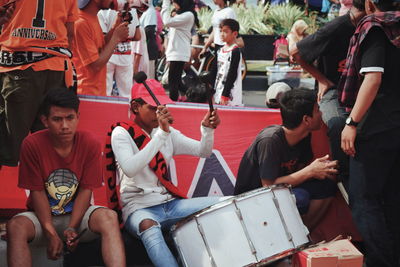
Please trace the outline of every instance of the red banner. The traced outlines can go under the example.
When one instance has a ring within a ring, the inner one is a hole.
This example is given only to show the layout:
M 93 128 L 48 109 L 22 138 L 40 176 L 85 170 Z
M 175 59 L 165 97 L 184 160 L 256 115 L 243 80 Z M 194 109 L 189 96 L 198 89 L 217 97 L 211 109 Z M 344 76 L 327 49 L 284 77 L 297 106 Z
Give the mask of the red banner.
M 180 188 L 190 196 L 219 195 L 228 195 L 232 194 L 236 176 L 240 161 L 245 151 L 260 131 L 267 126 L 273 124 L 281 124 L 280 111 L 263 108 L 240 108 L 220 107 L 218 111 L 222 123 L 215 132 L 215 139 L 214 152 L 210 159 L 201 159 L 189 156 L 176 156 L 171 167 L 171 178 Z M 90 97 L 83 96 L 81 100 L 79 129 L 89 131 L 104 145 L 106 133 L 110 126 L 117 121 L 124 121 L 128 119 L 128 104 L 127 99 L 111 97 Z M 173 126 L 187 136 L 198 140 L 200 136 L 200 123 L 208 109 L 207 105 L 186 103 L 168 106 L 174 118 Z M 0 173 L 2 184 L 0 192 L 0 209 L 21 209 L 25 207 L 26 195 L 25 191 L 17 187 L 18 168 L 3 167 Z M 329 152 L 325 127 L 323 129 L 313 134 L 313 148 L 315 156 L 321 156 Z M 94 191 L 94 203 L 102 205 L 106 204 L 105 188 L 103 187 Z M 349 218 L 349 212 L 344 203 L 340 202 L 340 207 L 344 206 L 341 217 Z M 347 224 L 347 233 L 354 229 L 352 225 Z M 334 217 L 338 217 L 338 209 L 334 208 Z M 337 231 L 331 231 L 333 236 Z
M 259 108 L 234 108 L 220 107 L 219 112 L 221 120 L 221 124 L 215 132 L 215 144 L 214 148 L 220 161 L 222 157 L 232 174 L 236 175 L 239 163 L 244 152 L 253 140 L 259 131 L 269 124 L 280 123 L 280 113 L 274 110 Z M 106 133 L 110 126 L 117 121 L 124 121 L 128 119 L 128 104 L 127 99 L 111 97 L 90 97 L 83 96 L 81 100 L 79 129 L 91 132 L 102 144 L 104 144 Z M 173 126 L 189 137 L 196 139 L 200 139 L 200 125 L 201 121 L 208 109 L 208 105 L 196 104 L 181 104 L 168 106 L 175 120 Z M 3 167 L 0 171 L 0 175 L 2 182 L 2 188 L 0 191 L 0 209 L 25 208 L 26 195 L 25 191 L 17 187 L 18 168 Z M 175 169 L 172 165 L 172 178 L 177 180 L 179 187 L 186 192 L 189 192 L 199 164 L 200 159 L 196 157 L 184 156 L 177 156 L 175 159 Z M 102 188 L 95 191 L 95 204 L 106 204 L 104 189 Z

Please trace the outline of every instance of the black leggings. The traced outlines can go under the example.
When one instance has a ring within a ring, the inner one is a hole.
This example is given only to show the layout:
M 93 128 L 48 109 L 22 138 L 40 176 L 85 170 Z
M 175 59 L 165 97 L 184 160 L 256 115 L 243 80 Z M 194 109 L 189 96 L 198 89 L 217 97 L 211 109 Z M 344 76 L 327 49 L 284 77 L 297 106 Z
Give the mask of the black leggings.
M 179 91 L 183 93 L 187 92 L 186 91 L 186 87 L 183 85 L 182 80 L 182 75 L 183 69 L 185 62 L 179 61 L 170 61 L 169 64 L 169 69 L 168 78 L 170 97 L 173 101 L 177 101 L 179 96 Z

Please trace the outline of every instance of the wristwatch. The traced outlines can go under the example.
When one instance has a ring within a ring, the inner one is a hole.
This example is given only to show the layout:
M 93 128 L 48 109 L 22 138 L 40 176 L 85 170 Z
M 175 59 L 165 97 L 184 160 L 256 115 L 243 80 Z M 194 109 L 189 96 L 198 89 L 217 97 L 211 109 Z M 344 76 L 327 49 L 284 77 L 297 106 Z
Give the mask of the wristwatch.
M 355 122 L 350 116 L 346 119 L 345 123 L 346 125 L 351 126 L 357 127 L 358 123 L 359 122 Z

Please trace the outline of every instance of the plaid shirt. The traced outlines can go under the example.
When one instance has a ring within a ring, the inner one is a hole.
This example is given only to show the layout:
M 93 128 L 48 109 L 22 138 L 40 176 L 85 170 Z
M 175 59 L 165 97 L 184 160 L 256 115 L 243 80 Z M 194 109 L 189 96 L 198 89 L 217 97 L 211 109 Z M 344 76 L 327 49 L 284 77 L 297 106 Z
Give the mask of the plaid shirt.
M 359 72 L 361 68 L 360 48 L 363 41 L 371 28 L 376 26 L 381 28 L 394 46 L 400 48 L 400 11 L 391 11 L 389 12 L 381 12 L 372 14 L 363 18 L 358 24 L 355 32 L 350 42 L 345 69 L 342 75 L 338 85 L 339 100 L 346 108 L 351 109 L 355 103 L 359 89 L 363 79 Z

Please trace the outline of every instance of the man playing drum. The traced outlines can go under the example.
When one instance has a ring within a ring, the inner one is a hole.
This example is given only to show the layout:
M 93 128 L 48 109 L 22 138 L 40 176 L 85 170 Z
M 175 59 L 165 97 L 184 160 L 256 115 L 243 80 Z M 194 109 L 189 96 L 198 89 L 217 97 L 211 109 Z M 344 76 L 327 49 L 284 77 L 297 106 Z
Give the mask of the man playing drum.
M 129 233 L 141 239 L 154 266 L 164 266 L 169 267 L 178 266 L 177 262 L 165 242 L 162 231 L 168 229 L 179 220 L 219 201 L 219 197 L 205 197 L 189 199 L 171 182 L 167 168 L 173 155 L 184 154 L 202 157 L 211 156 L 214 138 L 214 130 L 219 125 L 220 120 L 216 110 L 207 113 L 201 123 L 201 140 L 197 141 L 187 137 L 169 125 L 173 122 L 173 118 L 164 104 L 173 103 L 167 96 L 161 84 L 154 80 L 148 80 L 147 82 L 157 98 L 163 105 L 158 105 L 145 88 L 143 84 L 136 83 L 132 89 L 132 99 L 130 108 L 134 115 L 133 121 L 127 122 L 119 122 L 112 126 L 111 141 L 112 151 L 115 157 L 117 169 L 121 179 L 121 199 L 123 218 L 125 226 Z
M 330 161 L 327 155 L 311 162 L 313 155 L 311 147 L 311 132 L 320 129 L 322 121 L 315 92 L 307 89 L 297 89 L 285 92 L 280 101 L 283 125 L 272 125 L 267 127 L 259 133 L 254 141 L 244 154 L 239 167 L 235 189 L 235 195 L 261 187 L 284 183 L 292 185 L 296 199 L 296 203 L 305 223 L 311 230 L 315 227 L 326 211 L 337 189 L 334 178 L 337 173 L 337 161 Z

